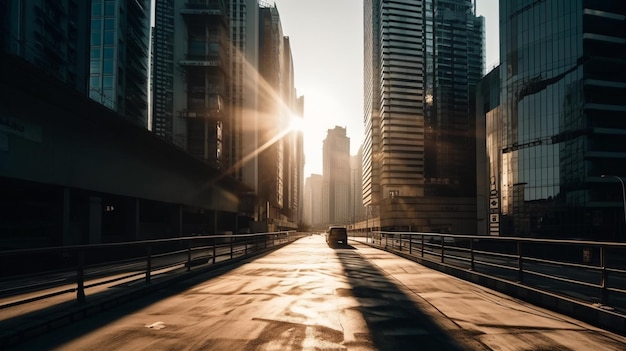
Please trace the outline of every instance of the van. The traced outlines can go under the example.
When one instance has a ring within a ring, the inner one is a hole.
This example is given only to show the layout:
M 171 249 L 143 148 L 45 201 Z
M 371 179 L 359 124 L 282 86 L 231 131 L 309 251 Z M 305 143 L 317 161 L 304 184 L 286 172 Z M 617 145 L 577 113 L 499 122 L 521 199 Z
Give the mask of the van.
M 333 246 L 341 244 L 343 245 L 347 245 L 347 231 L 346 227 L 340 226 L 331 226 L 328 230 L 326 236 L 326 241 L 328 245 Z

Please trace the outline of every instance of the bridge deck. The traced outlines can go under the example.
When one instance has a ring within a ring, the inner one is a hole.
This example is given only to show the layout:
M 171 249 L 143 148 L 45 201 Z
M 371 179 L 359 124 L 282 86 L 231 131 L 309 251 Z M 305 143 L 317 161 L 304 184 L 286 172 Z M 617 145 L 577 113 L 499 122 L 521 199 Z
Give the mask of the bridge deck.
M 424 267 L 416 263 L 356 242 L 345 248 L 329 248 L 321 235 L 314 235 L 299 240 L 276 251 L 228 270 L 220 270 L 177 283 L 141 299 L 111 309 L 21 344 L 17 349 L 93 349 L 158 350 L 162 349 L 211 350 L 545 350 L 623 350 L 626 346 L 626 338 L 594 327 L 576 320 L 520 301 L 485 288 Z

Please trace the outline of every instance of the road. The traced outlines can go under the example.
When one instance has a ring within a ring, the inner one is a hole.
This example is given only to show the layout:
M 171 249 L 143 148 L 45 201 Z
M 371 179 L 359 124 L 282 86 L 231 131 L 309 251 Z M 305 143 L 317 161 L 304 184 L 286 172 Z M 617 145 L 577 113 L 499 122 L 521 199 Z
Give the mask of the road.
M 263 257 L 243 263 L 229 270 L 223 269 L 151 295 L 148 299 L 132 302 L 20 345 L 17 350 L 270 350 L 612 350 L 626 350 L 626 338 L 591 326 L 565 316 L 542 309 L 468 282 L 457 279 L 386 252 L 354 242 L 346 248 L 335 249 L 327 247 L 322 236 L 314 235 L 299 240 Z

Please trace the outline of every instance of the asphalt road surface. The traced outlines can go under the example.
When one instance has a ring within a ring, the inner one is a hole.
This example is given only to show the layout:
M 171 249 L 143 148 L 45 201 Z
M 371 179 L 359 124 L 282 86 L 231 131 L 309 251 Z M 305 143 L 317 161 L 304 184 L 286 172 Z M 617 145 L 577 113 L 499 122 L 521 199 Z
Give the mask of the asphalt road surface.
M 30 350 L 288 350 L 626 350 L 626 338 L 424 267 L 416 263 L 355 242 L 345 248 L 329 248 L 320 234 L 299 240 L 268 255 L 202 276 L 154 294 L 149 297 L 114 309 L 22 344 L 15 349 Z

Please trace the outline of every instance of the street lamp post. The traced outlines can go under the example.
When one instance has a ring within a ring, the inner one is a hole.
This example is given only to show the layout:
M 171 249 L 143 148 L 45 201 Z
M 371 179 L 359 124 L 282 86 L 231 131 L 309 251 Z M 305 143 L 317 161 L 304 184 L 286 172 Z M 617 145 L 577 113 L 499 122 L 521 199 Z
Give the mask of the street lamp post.
M 614 175 L 601 175 L 602 178 L 611 177 L 618 179 L 621 184 L 622 188 L 622 192 L 623 202 L 624 214 L 625 228 L 626 230 L 626 187 L 622 178 L 618 176 Z

